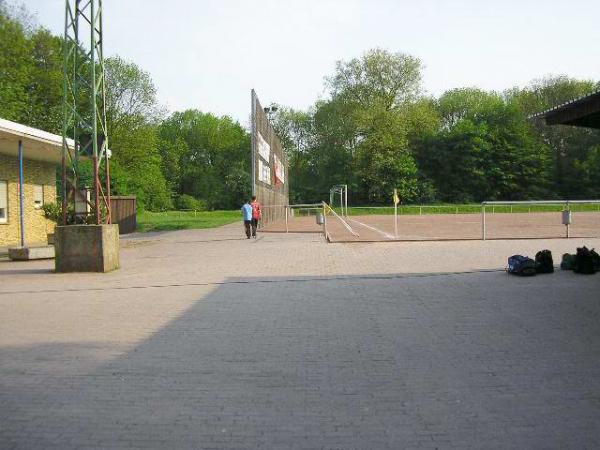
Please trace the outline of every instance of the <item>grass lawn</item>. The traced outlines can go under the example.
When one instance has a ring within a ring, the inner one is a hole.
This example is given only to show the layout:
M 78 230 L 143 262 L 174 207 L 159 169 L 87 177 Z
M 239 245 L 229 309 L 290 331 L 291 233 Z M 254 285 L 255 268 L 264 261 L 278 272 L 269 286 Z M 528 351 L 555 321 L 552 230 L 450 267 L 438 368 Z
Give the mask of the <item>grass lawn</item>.
M 196 229 L 213 228 L 242 220 L 241 211 L 204 211 L 200 212 L 188 211 L 180 211 L 148 212 L 139 213 L 137 218 L 138 224 L 138 231 L 144 232 L 153 231 L 161 231 L 187 229 Z

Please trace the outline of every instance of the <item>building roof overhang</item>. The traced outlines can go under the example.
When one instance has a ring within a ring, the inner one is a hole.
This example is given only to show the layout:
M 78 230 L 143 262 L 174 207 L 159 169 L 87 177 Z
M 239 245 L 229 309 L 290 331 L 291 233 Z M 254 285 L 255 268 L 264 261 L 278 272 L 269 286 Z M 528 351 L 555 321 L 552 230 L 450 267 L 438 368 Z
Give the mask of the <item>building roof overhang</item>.
M 34 160 L 55 163 L 57 164 L 61 162 L 62 154 L 63 138 L 61 136 L 21 124 L 0 118 L 0 154 L 4 154 L 17 157 L 18 155 L 18 143 L 21 139 L 23 146 L 23 154 L 24 158 Z M 67 143 L 70 149 L 74 147 L 72 139 L 67 139 Z
M 591 94 L 571 101 L 548 110 L 532 116 L 530 118 L 540 118 L 544 119 L 547 125 L 567 125 L 600 129 L 600 90 Z

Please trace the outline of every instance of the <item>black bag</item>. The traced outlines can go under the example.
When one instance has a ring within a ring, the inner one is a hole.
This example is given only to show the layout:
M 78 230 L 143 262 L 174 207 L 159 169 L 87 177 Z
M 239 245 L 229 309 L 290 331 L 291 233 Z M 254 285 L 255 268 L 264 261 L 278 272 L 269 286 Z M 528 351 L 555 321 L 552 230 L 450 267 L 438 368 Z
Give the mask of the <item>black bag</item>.
M 562 257 L 561 265 L 560 266 L 562 270 L 574 270 L 575 266 L 575 263 L 576 255 L 567 253 L 564 253 Z
M 514 255 L 508 258 L 508 267 L 507 271 L 510 273 L 523 276 L 531 276 L 536 274 L 536 264 L 534 260 L 530 258 L 520 255 Z
M 591 251 L 585 247 L 577 248 L 575 260 L 575 266 L 574 270 L 576 273 L 587 274 L 593 274 L 597 271 L 594 266 L 594 257 Z
M 591 256 L 592 256 L 594 269 L 597 271 L 600 271 L 600 256 L 593 248 L 590 252 Z
M 538 252 L 535 256 L 536 268 L 537 273 L 554 273 L 554 267 L 552 254 L 550 250 L 543 250 Z

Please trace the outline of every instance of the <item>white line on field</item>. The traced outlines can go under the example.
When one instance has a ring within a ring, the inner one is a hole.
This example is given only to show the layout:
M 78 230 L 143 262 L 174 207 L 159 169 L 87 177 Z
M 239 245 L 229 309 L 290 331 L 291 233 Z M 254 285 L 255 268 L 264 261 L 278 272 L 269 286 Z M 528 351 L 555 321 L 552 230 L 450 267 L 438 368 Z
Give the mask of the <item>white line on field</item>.
M 392 240 L 396 238 L 394 236 L 376 228 L 365 224 L 354 219 L 349 219 L 349 220 L 358 224 L 364 227 L 372 230 L 382 235 L 388 239 Z

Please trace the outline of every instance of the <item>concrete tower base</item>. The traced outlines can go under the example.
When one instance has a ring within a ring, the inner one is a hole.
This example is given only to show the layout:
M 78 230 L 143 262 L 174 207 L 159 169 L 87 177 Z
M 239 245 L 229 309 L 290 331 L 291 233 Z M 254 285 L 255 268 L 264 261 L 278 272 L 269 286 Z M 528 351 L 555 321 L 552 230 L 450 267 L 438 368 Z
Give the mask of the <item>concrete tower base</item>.
M 117 224 L 109 225 L 78 225 L 58 226 L 55 231 L 55 248 L 56 252 L 55 267 L 55 272 L 109 272 L 119 268 L 119 229 Z

